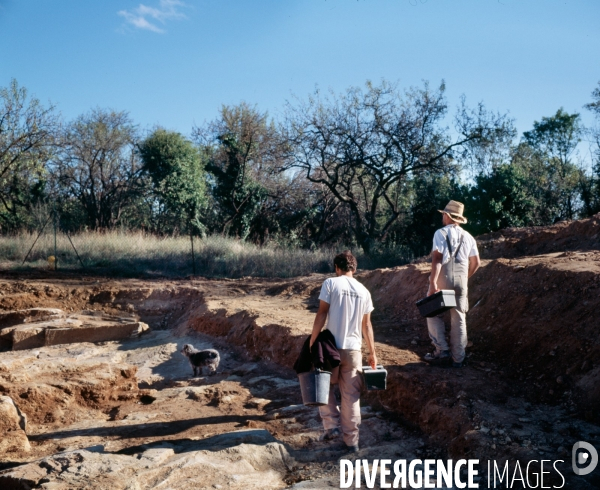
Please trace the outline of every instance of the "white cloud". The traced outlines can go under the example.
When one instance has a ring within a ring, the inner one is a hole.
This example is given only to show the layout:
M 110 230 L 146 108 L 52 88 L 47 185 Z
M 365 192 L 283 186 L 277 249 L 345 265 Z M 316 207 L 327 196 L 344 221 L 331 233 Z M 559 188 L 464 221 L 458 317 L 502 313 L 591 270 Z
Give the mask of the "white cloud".
M 120 10 L 117 15 L 124 17 L 126 22 L 136 28 L 143 29 L 158 33 L 164 33 L 165 29 L 161 28 L 160 25 L 164 26 L 167 21 L 176 20 L 181 20 L 187 17 L 178 9 L 186 5 L 179 0 L 159 0 L 159 7 L 152 7 L 142 4 L 136 8 L 129 10 Z

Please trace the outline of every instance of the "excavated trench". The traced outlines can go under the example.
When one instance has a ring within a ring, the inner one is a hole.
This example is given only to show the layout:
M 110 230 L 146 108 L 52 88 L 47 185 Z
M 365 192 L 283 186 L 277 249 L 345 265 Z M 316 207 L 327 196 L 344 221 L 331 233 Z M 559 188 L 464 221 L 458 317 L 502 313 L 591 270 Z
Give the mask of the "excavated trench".
M 323 488 L 340 483 L 337 465 L 342 447 L 321 442 L 317 411 L 300 407 L 299 389 L 291 368 L 311 327 L 323 274 L 288 280 L 111 281 L 106 279 L 37 278 L 28 282 L 5 280 L 0 306 L 7 311 L 34 307 L 62 308 L 67 311 L 97 310 L 109 315 L 129 314 L 150 325 L 152 331 L 138 339 L 100 344 L 95 358 L 84 345 L 46 347 L 32 357 L 67 361 L 88 356 L 90 372 L 77 374 L 81 382 L 67 403 L 55 393 L 68 393 L 60 381 L 49 386 L 55 395 L 22 390 L 18 376 L 0 381 L 0 394 L 15 398 L 36 429 L 30 436 L 31 452 L 2 457 L 8 466 L 80 447 L 102 445 L 104 452 L 85 453 L 85 458 L 102 459 L 106 453 L 143 459 L 151 449 L 160 452 L 156 465 L 168 466 L 175 455 L 208 450 L 223 451 L 222 460 L 233 457 L 227 451 L 248 444 L 267 449 L 264 466 L 274 471 L 271 487 Z M 424 324 L 413 305 L 426 287 L 427 263 L 360 274 L 359 279 L 372 291 L 375 305 L 374 326 L 379 357 L 389 372 L 387 391 L 365 393 L 361 442 L 364 458 L 464 458 L 499 461 L 564 460 L 558 465 L 570 488 L 600 488 L 599 476 L 575 477 L 570 468 L 570 451 L 576 441 L 586 441 L 600 448 L 599 412 L 600 400 L 600 344 L 595 313 L 599 306 L 600 252 L 586 251 L 486 261 L 470 285 L 469 344 L 467 366 L 461 369 L 434 368 L 419 360 L 430 347 Z M 186 361 L 177 351 L 184 342 L 217 347 L 223 354 L 222 371 L 214 378 L 188 379 Z M 85 410 L 94 410 L 107 416 L 101 427 L 91 428 Z M 109 372 L 106 380 L 84 387 L 92 372 Z M 261 481 L 258 463 L 245 473 L 247 481 Z M 34 408 L 63 403 L 59 415 Z M 112 425 L 137 420 L 143 434 L 125 425 L 116 427 Z M 136 366 L 137 387 L 131 388 L 132 374 L 125 366 Z M 243 449 L 236 461 L 247 460 L 254 449 Z M 223 436 L 244 429 L 245 436 Z M 203 416 L 188 418 L 202 406 Z M 26 365 L 26 357 L 13 360 Z M 559 477 L 549 483 L 561 485 Z M 161 406 L 160 416 L 152 412 Z
M 44 281 L 6 282 L 2 287 L 4 309 L 19 310 L 19 320 L 33 329 L 40 311 L 23 313 L 28 307 L 53 308 L 78 316 L 81 311 L 104 318 L 119 318 L 127 314 L 150 325 L 151 330 L 135 338 L 89 343 L 42 345 L 32 348 L 0 352 L 0 411 L 10 401 L 15 417 L 13 426 L 5 427 L 0 453 L 0 488 L 302 488 L 328 488 L 339 483 L 338 459 L 345 454 L 341 441 L 321 442 L 322 431 L 315 408 L 301 406 L 298 382 L 290 370 L 229 341 L 193 331 L 188 325 L 207 311 L 206 295 L 223 294 L 221 299 L 233 297 L 247 287 L 228 282 L 197 282 L 192 285 L 154 283 L 77 285 L 53 278 L 52 287 Z M 385 412 L 363 408 L 363 455 L 373 450 L 392 459 L 401 454 L 416 458 L 424 446 L 421 433 L 402 427 Z M 192 378 L 190 367 L 179 351 L 186 342 L 201 348 L 216 347 L 221 353 L 221 367 L 215 376 Z M 21 427 L 18 417 L 21 413 L 27 418 Z M 241 309 L 237 317 L 244 318 L 248 313 Z

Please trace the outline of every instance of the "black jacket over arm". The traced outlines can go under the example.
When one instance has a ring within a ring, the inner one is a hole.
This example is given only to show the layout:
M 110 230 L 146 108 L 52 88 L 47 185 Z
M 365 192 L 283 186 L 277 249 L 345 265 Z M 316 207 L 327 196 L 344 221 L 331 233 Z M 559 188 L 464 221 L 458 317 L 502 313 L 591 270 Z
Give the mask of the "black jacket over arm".
M 333 334 L 327 329 L 321 331 L 311 349 L 309 348 L 311 335 L 306 340 L 299 356 L 294 365 L 294 369 L 297 374 L 310 371 L 314 368 L 329 371 L 340 365 L 340 357 Z

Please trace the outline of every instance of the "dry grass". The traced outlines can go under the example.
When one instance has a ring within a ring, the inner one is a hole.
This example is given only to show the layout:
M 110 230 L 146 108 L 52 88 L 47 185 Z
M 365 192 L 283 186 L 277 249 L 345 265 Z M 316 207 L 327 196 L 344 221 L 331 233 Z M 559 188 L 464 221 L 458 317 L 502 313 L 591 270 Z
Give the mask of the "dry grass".
M 113 231 L 104 233 L 88 232 L 71 236 L 72 241 L 87 270 L 125 276 L 150 275 L 181 276 L 193 274 L 190 237 L 159 237 L 138 232 L 121 232 Z M 247 242 L 219 236 L 214 236 L 203 239 L 195 238 L 194 243 L 196 274 L 201 276 L 234 278 L 247 276 L 266 277 L 291 277 L 317 272 L 330 272 L 333 252 L 329 250 L 310 251 L 302 249 L 279 247 L 274 245 L 261 247 Z M 24 265 L 22 261 L 36 239 L 36 234 L 22 233 L 9 236 L 0 236 L 0 265 L 4 270 L 51 268 L 47 258 L 54 255 L 54 236 L 50 234 L 41 235 Z M 81 265 L 66 235 L 58 234 L 57 241 L 58 270 L 81 269 Z
M 72 241 L 85 267 L 82 266 L 66 234 L 57 234 L 56 254 L 59 270 L 84 270 L 95 273 L 119 276 L 162 276 L 179 277 L 193 274 L 190 237 L 161 237 L 140 232 L 87 232 L 71 236 Z M 260 277 L 292 277 L 316 273 L 333 272 L 332 260 L 335 254 L 342 250 L 325 248 L 309 250 L 291 246 L 272 244 L 261 246 L 235 239 L 218 236 L 194 239 L 195 274 L 199 276 L 236 278 L 249 276 Z M 48 258 L 55 255 L 53 234 L 47 234 L 40 236 L 24 265 L 23 261 L 38 235 L 24 232 L 16 235 L 0 236 L 0 268 L 4 270 L 51 269 Z M 356 253 L 360 269 L 371 269 L 401 265 L 411 261 L 416 257 L 400 248 L 376 253 L 368 257 L 360 253 Z

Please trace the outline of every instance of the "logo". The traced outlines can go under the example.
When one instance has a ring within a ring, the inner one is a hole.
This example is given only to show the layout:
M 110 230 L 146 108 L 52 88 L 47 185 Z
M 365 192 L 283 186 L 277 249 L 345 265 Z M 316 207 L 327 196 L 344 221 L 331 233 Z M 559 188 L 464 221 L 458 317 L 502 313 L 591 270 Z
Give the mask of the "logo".
M 580 476 L 583 476 L 591 473 L 596 467 L 598 463 L 598 453 L 592 445 L 586 442 L 580 441 L 575 443 L 572 450 L 572 465 L 574 473 Z

